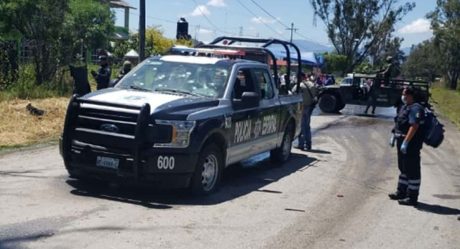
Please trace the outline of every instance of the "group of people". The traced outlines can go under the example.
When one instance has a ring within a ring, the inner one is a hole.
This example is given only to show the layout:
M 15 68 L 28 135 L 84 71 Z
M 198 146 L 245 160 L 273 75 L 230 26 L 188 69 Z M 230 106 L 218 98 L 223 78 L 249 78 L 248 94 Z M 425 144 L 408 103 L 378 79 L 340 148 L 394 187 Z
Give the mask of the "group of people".
M 111 77 L 112 71 L 109 62 L 108 56 L 104 54 L 98 56 L 99 67 L 96 72 L 95 70 L 89 71 L 96 82 L 96 89 L 98 90 L 110 87 L 112 87 L 132 69 L 132 63 L 128 60 L 124 61 L 122 67 L 119 72 L 116 78 L 111 81 Z M 83 62 L 81 56 L 77 55 L 76 58 L 76 62 L 72 65 L 69 66 L 71 75 L 74 79 L 74 94 L 81 96 L 90 92 L 91 92 L 90 86 L 87 77 L 87 71 L 86 66 Z

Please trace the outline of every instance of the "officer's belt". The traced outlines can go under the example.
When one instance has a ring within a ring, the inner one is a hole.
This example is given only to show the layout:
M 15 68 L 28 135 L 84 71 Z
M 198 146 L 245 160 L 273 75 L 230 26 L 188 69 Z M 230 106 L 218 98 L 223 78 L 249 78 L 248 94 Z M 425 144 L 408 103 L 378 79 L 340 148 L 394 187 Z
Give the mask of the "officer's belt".
M 395 138 L 403 138 L 407 135 L 406 134 L 398 133 L 394 133 Z

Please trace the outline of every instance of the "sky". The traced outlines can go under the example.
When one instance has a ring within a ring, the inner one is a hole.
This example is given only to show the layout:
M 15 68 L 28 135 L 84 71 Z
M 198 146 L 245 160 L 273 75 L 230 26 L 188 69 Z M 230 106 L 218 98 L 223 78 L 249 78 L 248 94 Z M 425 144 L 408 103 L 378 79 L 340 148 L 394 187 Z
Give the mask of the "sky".
M 264 38 L 277 38 L 289 40 L 291 35 L 291 26 L 295 29 L 292 34 L 293 38 L 312 41 L 325 45 L 330 45 L 324 25 L 320 19 L 313 16 L 313 9 L 309 0 L 146 0 L 146 26 L 159 26 L 166 37 L 175 39 L 177 21 L 183 16 L 189 24 L 189 33 L 193 38 L 206 42 L 212 41 L 216 37 L 227 35 L 239 36 L 239 35 Z M 413 0 L 416 4 L 415 8 L 402 19 L 395 27 L 395 36 L 404 38 L 402 48 L 409 47 L 432 37 L 429 20 L 425 18 L 427 13 L 434 10 L 436 5 L 436 0 Z M 139 24 L 139 0 L 124 0 L 136 9 L 130 9 L 130 31 L 137 32 Z M 116 16 L 116 26 L 124 26 L 124 10 L 114 9 Z M 399 3 L 403 3 L 407 0 L 400 0 Z

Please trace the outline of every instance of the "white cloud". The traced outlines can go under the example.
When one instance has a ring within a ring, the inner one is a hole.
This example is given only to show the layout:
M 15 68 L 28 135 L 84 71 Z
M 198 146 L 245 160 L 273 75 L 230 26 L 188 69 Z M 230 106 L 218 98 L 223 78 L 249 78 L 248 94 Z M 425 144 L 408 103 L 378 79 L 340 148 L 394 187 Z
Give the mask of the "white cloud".
M 262 17 L 253 17 L 251 20 L 251 22 L 258 24 L 272 24 L 276 22 L 276 20 Z
M 204 5 L 198 5 L 190 14 L 190 16 L 205 16 L 203 15 L 209 16 L 211 13 L 208 8 Z
M 225 7 L 226 5 L 224 1 L 225 0 L 210 0 L 207 4 L 208 6 L 219 7 Z
M 198 33 L 201 34 L 208 35 L 206 34 L 211 34 L 214 32 L 211 30 L 206 29 L 202 28 L 199 28 Z
M 430 24 L 429 20 L 423 18 L 419 18 L 411 23 L 399 29 L 397 32 L 401 34 L 409 34 L 424 33 L 431 32 Z

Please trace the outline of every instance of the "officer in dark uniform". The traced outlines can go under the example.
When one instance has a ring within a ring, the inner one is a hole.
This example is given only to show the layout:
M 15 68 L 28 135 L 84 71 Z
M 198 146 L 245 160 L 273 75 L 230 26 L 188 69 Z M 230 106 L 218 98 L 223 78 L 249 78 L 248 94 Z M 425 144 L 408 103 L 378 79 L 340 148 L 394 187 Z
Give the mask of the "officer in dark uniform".
M 421 180 L 420 151 L 422 148 L 424 136 L 423 131 L 424 110 L 423 106 L 416 102 L 415 91 L 413 88 L 409 87 L 403 90 L 401 99 L 404 104 L 401 108 L 395 119 L 395 124 L 394 133 L 391 141 L 391 145 L 394 146 L 395 139 L 397 145 L 398 167 L 400 171 L 398 184 L 396 192 L 389 194 L 389 197 L 394 200 L 398 200 L 399 204 L 415 206 L 417 204 Z
M 97 90 L 103 89 L 108 87 L 110 82 L 111 70 L 109 66 L 107 56 L 103 55 L 102 55 L 100 56 L 99 57 L 99 61 L 100 67 L 97 72 L 93 71 L 91 71 L 91 73 L 97 84 Z

